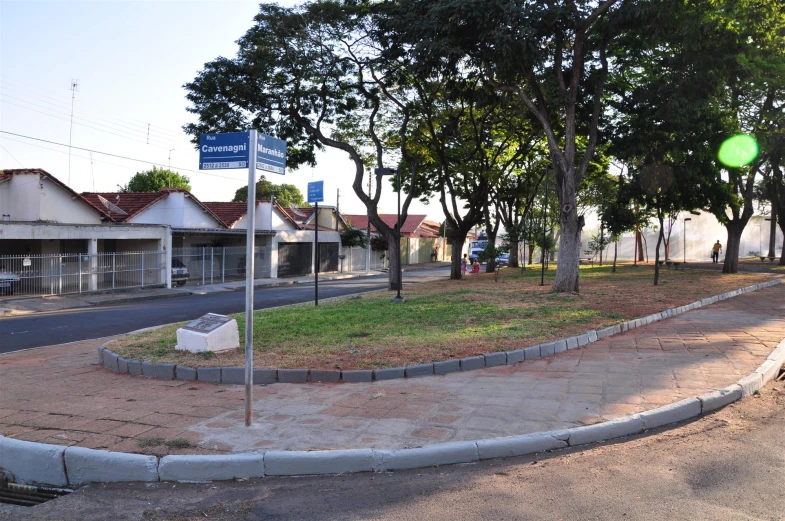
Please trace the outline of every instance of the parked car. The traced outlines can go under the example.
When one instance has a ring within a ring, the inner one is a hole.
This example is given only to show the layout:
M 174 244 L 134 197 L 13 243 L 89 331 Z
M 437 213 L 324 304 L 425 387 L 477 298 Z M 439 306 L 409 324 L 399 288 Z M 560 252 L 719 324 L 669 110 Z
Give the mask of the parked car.
M 509 264 L 509 253 L 505 253 L 501 254 L 495 259 L 496 265 L 498 267 L 508 266 Z
M 0 265 L 0 294 L 6 294 L 13 295 L 16 287 L 21 279 L 17 274 L 7 271 L 4 265 Z
M 190 278 L 190 274 L 188 269 L 181 260 L 176 258 L 172 258 L 172 262 L 171 275 L 172 283 L 175 283 L 179 286 L 184 286 Z

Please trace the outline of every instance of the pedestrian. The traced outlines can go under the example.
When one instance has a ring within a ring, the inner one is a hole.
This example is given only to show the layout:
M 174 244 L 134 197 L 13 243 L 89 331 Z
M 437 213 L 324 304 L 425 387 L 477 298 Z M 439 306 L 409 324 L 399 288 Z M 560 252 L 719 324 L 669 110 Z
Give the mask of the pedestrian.
M 467 254 L 464 254 L 464 255 L 460 262 L 461 264 L 461 271 L 462 275 L 466 275 L 468 261 Z
M 719 240 L 717 240 L 717 241 L 713 246 L 711 252 L 713 263 L 718 263 L 719 255 L 721 252 L 722 248 L 721 244 Z

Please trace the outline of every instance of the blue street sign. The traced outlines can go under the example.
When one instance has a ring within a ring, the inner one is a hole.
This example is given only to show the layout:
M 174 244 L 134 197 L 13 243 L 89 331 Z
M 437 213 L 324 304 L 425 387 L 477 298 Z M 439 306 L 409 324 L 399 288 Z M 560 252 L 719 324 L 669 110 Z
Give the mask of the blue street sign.
M 239 132 L 201 135 L 199 143 L 199 169 L 225 169 L 248 168 L 249 156 L 249 132 Z
M 314 182 L 309 182 L 307 188 L 307 199 L 309 203 L 314 203 L 323 202 L 323 181 L 318 181 Z
M 278 174 L 285 174 L 286 158 L 286 141 L 262 134 L 257 134 L 256 169 Z

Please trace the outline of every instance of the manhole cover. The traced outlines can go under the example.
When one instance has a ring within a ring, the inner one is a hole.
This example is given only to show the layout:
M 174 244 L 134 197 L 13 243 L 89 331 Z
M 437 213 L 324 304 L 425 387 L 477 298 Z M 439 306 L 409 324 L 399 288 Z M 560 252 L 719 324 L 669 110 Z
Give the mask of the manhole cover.
M 34 506 L 67 494 L 71 493 L 71 490 L 40 487 L 10 483 L 0 484 L 0 503 L 22 506 Z

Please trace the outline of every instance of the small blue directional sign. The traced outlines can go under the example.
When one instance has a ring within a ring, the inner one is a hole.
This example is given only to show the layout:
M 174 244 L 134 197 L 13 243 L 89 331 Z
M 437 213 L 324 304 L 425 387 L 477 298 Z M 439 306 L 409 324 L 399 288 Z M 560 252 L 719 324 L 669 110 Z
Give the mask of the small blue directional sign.
M 227 169 L 248 168 L 249 158 L 249 132 L 239 132 L 201 135 L 199 145 L 199 169 Z
M 307 188 L 307 198 L 309 203 L 314 203 L 323 202 L 323 181 L 318 181 L 314 182 L 309 182 Z
M 286 141 L 262 134 L 257 134 L 256 168 L 260 170 L 278 174 L 285 174 L 286 158 Z

